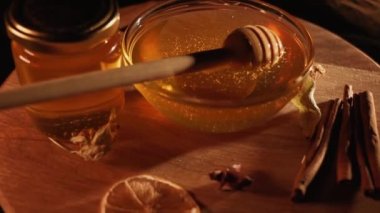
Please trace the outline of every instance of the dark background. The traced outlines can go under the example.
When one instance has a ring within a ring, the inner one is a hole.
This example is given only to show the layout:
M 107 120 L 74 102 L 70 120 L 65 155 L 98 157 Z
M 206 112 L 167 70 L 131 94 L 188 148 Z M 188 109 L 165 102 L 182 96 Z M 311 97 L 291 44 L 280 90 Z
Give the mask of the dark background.
M 326 5 L 325 0 L 314 0 L 310 1 L 304 0 L 293 0 L 289 1 L 279 0 L 266 0 L 267 2 L 280 7 L 296 16 L 314 23 L 327 29 L 337 34 L 362 50 L 379 63 L 380 61 L 380 45 L 378 39 L 371 37 L 359 28 L 349 23 L 335 11 Z M 1 36 L 0 40 L 1 44 L 0 53 L 1 58 L 0 61 L 0 83 L 3 82 L 10 72 L 14 69 L 14 65 L 12 61 L 9 43 L 4 27 L 4 22 L 2 21 L 0 26 L 1 30 Z M 118 0 L 120 6 L 125 6 L 142 2 L 141 0 Z M 0 8 L 3 15 L 11 0 L 0 0 Z

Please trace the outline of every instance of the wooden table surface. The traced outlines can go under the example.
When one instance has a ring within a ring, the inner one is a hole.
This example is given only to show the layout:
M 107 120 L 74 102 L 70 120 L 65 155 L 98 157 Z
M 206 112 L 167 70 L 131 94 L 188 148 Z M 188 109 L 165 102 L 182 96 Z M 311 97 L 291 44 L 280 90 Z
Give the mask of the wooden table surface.
M 215 135 L 196 132 L 175 125 L 162 116 L 155 110 L 136 92 L 126 93 L 126 103 L 120 139 L 105 158 L 97 162 L 87 162 L 62 150 L 51 143 L 35 129 L 30 119 L 22 108 L 17 108 L 0 112 L 0 202 L 6 212 L 98 212 L 101 198 L 112 184 L 119 180 L 138 174 L 148 174 L 160 176 L 177 183 L 187 189 L 212 212 L 380 212 L 380 202 L 366 197 L 359 191 L 352 192 L 327 184 L 323 178 L 317 181 L 318 192 L 311 201 L 301 204 L 290 202 L 291 187 L 302 157 L 309 144 L 303 137 L 297 119 L 297 113 L 289 107 L 282 111 L 278 117 L 261 127 L 234 134 Z M 328 72 L 317 81 L 316 97 L 318 104 L 333 97 L 341 97 L 345 83 L 352 84 L 355 91 L 372 90 L 377 103 L 377 117 L 380 121 L 380 67 L 363 53 L 337 36 L 313 24 L 305 23 L 314 41 L 316 52 L 315 61 L 324 65 Z M 227 192 L 219 191 L 217 183 L 209 180 L 208 173 L 212 170 L 229 166 L 234 163 L 242 163 L 244 172 L 255 179 L 254 183 L 244 191 Z M 121 9 L 123 24 L 127 24 L 137 13 L 155 3 L 146 3 Z M 18 86 L 17 76 L 13 73 L 2 87 L 11 88 Z

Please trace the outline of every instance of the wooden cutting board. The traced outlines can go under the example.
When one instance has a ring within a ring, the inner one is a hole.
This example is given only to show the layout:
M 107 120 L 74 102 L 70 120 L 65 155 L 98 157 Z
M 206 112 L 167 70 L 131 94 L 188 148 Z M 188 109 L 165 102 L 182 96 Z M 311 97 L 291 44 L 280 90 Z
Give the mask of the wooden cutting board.
M 295 204 L 290 201 L 291 188 L 302 157 L 309 144 L 303 137 L 298 122 L 297 114 L 291 106 L 286 107 L 276 118 L 258 128 L 250 129 L 243 132 L 231 134 L 211 134 L 201 133 L 178 126 L 165 118 L 154 109 L 136 92 L 128 92 L 126 96 L 125 112 L 122 119 L 120 139 L 105 158 L 97 162 L 88 162 L 57 147 L 36 130 L 30 119 L 22 108 L 17 108 L 0 112 L 0 201 L 6 212 L 99 212 L 100 200 L 110 186 L 117 181 L 138 174 L 147 174 L 156 175 L 172 181 L 186 188 L 212 212 L 372 212 L 380 212 L 380 202 L 363 196 L 361 192 L 354 192 L 336 187 L 323 177 L 318 179 L 315 185 L 317 190 L 314 200 L 303 204 Z M 329 99 L 342 96 L 344 83 L 352 84 L 355 91 L 372 90 L 377 104 L 377 118 L 380 126 L 380 67 L 361 52 L 340 38 L 325 30 L 309 23 L 305 23 L 314 40 L 316 51 L 316 62 L 324 64 L 327 73 L 317 81 L 316 102 L 321 103 Z M 243 172 L 254 178 L 254 183 L 244 191 L 226 192 L 218 190 L 218 184 L 209 179 L 208 174 L 212 170 L 229 166 L 235 163 L 242 163 Z M 153 3 L 148 3 L 122 9 L 122 19 L 125 24 L 135 14 Z M 17 76 L 13 73 L 2 87 L 11 88 L 18 86 Z M 328 176 L 333 176 L 333 169 L 327 169 Z

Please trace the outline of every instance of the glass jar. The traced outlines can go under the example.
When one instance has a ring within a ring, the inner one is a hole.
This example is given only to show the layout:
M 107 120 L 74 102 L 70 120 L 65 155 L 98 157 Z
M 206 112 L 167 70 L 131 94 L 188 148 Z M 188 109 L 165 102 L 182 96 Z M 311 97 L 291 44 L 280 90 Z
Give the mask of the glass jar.
M 17 74 L 21 85 L 98 70 L 105 70 L 121 66 L 121 56 L 120 41 L 121 35 L 118 30 L 119 22 L 119 15 L 116 2 L 112 0 L 50 1 L 45 0 L 37 0 L 33 1 L 14 1 L 7 13 L 5 20 L 9 37 L 12 39 L 11 45 Z M 95 160 L 104 155 L 117 135 L 118 123 L 118 117 L 124 106 L 124 93 L 122 88 L 114 88 L 92 93 L 88 93 L 27 106 L 26 110 L 33 119 L 37 127 L 59 146 L 79 155 L 86 159 Z
M 229 0 L 207 1 L 185 0 L 181 1 L 168 1 L 143 13 L 130 24 L 125 33 L 122 44 L 123 56 L 126 64 L 133 64 L 172 56 L 185 55 L 190 53 L 213 49 L 222 48 L 226 38 L 233 30 L 248 25 L 261 25 L 276 33 L 284 45 L 285 52 L 279 62 L 273 66 L 257 69 L 247 66 L 239 68 L 232 66 L 225 66 L 186 75 L 167 78 L 163 80 L 148 82 L 135 85 L 148 102 L 169 118 L 182 125 L 202 131 L 219 133 L 224 132 L 236 132 L 253 126 L 260 125 L 271 118 L 297 95 L 303 84 L 313 60 L 314 54 L 311 38 L 301 23 L 285 12 L 277 8 L 258 1 L 247 0 L 241 1 Z

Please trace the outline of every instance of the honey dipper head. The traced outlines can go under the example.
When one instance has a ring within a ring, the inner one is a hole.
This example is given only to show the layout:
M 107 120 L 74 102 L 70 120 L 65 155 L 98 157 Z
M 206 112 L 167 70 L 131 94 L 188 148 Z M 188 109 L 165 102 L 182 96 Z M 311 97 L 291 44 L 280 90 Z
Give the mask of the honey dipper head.
M 263 67 L 267 66 L 271 67 L 277 63 L 284 53 L 284 47 L 280 39 L 276 34 L 276 33 L 264 26 L 258 25 L 247 25 L 233 31 L 227 38 L 224 43 L 224 47 L 229 49 L 233 51 L 236 56 L 241 59 L 248 60 L 254 66 L 258 66 Z

